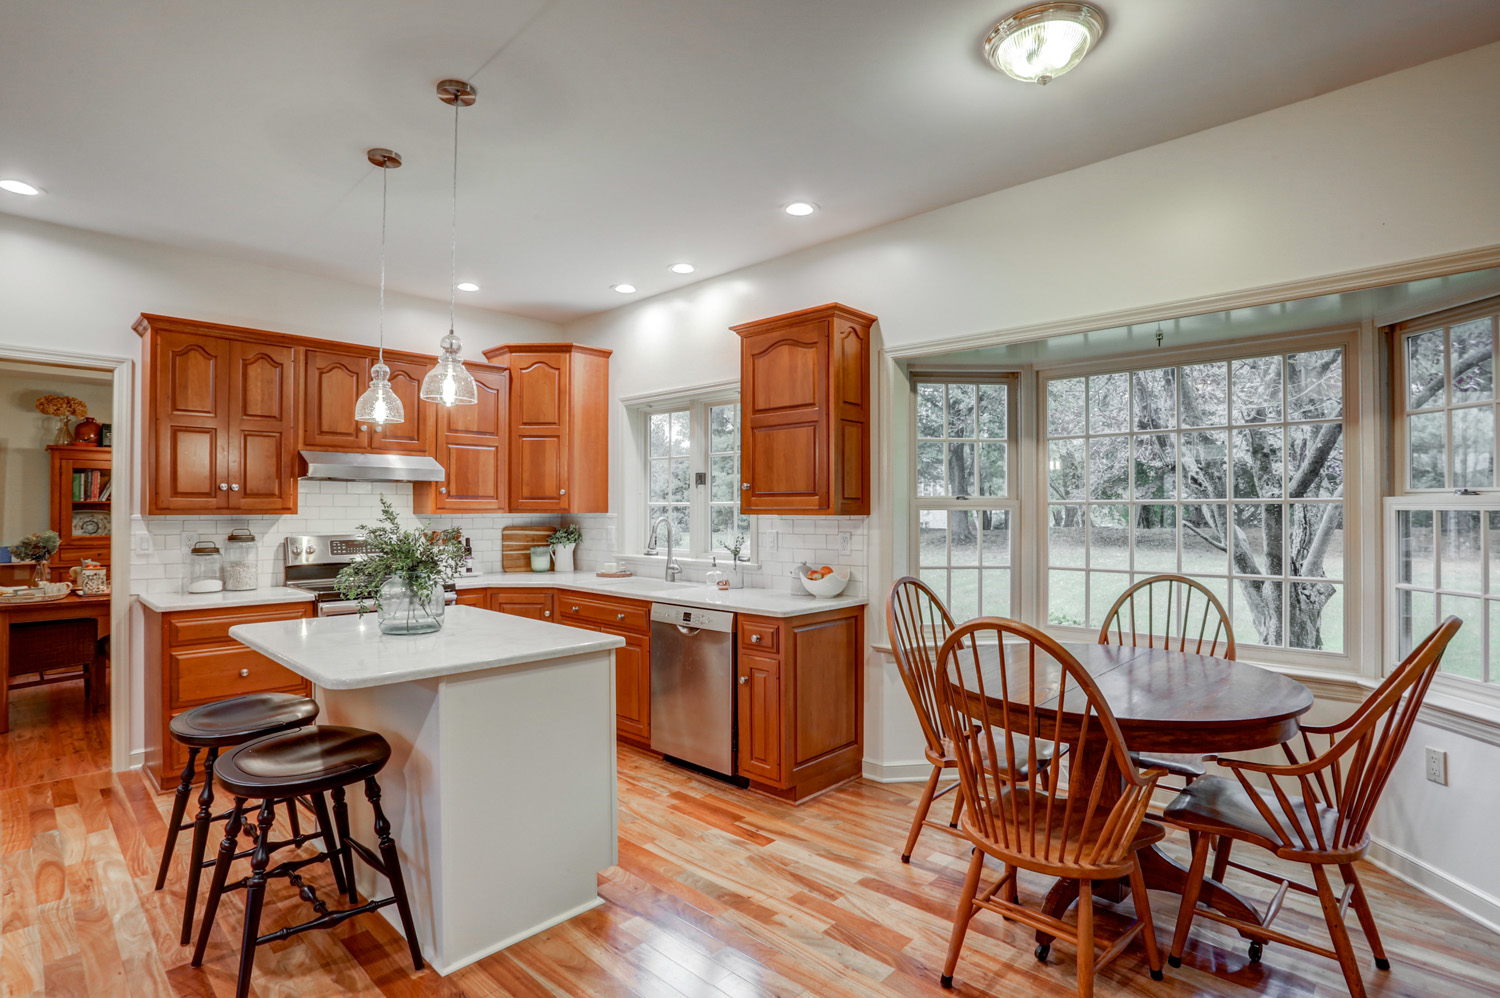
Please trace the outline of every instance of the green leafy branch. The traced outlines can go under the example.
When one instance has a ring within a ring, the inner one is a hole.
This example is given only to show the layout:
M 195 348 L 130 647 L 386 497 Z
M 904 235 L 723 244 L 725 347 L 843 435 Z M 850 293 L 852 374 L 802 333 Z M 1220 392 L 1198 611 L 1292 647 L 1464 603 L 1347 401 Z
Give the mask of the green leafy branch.
M 368 612 L 367 600 L 378 609 L 380 588 L 391 576 L 399 577 L 406 585 L 415 600 L 425 607 L 437 586 L 455 577 L 462 568 L 464 551 L 459 527 L 436 532 L 426 528 L 402 530 L 396 510 L 382 495 L 380 523 L 374 526 L 362 525 L 358 529 L 364 537 L 368 553 L 341 569 L 335 580 L 339 593 L 346 599 L 360 601 L 360 614 Z

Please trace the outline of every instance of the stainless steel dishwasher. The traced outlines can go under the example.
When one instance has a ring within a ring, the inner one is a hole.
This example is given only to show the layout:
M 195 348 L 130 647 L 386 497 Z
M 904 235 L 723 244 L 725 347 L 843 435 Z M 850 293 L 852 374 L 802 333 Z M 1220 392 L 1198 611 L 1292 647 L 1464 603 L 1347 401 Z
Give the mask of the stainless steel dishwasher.
M 733 637 L 734 616 L 731 612 L 657 603 L 651 606 L 651 694 L 650 707 L 651 748 L 667 757 L 722 774 L 733 775 L 735 763 L 735 667 Z

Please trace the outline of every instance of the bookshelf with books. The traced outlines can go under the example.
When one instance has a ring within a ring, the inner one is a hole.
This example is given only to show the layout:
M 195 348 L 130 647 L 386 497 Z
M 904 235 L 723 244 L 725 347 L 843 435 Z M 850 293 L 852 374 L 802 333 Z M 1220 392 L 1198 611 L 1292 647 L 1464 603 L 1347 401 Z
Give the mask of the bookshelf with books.
M 51 464 L 51 528 L 60 535 L 60 547 L 52 562 L 52 576 L 55 581 L 67 578 L 67 571 L 87 559 L 109 566 L 113 483 L 111 468 L 112 448 L 97 446 L 70 445 L 48 447 Z

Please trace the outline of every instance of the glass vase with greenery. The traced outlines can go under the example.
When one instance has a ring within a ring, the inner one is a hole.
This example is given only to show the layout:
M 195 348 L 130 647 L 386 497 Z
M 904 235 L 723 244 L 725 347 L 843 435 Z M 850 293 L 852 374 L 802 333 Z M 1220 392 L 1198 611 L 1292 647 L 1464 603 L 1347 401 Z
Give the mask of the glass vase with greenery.
M 462 567 L 464 551 L 460 530 L 401 529 L 398 513 L 382 495 L 380 523 L 359 527 L 368 552 L 342 569 L 335 580 L 342 597 L 358 601 L 361 616 L 374 605 L 383 634 L 418 634 L 432 632 L 442 628 L 444 612 L 443 584 L 455 577 Z

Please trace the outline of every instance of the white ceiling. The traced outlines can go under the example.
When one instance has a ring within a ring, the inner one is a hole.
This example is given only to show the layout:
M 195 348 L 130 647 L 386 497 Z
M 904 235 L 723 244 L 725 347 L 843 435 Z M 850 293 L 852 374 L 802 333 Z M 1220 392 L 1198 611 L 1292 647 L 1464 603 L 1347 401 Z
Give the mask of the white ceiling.
M 451 0 L 441 4 L 391 0 L 170 0 L 104 4 L 89 0 L 5 0 L 0 18 L 0 175 L 30 180 L 49 192 L 34 200 L 0 193 L 0 211 L 373 283 L 376 276 L 380 178 L 363 154 L 372 145 L 395 147 L 407 161 L 391 178 L 391 286 L 415 294 L 446 298 L 451 113 L 432 93 L 442 77 L 471 78 L 480 102 L 463 113 L 458 276 L 483 286 L 467 303 L 561 321 L 624 303 L 608 286 L 629 281 L 645 296 L 933 208 L 1120 154 L 1499 39 L 1500 4 L 1492 0 L 1101 0 L 1110 24 L 1102 44 L 1076 71 L 1044 88 L 1019 84 L 986 67 L 978 51 L 983 35 L 1021 0 Z M 819 202 L 819 214 L 795 220 L 778 209 L 793 198 Z M 667 273 L 678 260 L 699 266 L 691 278 Z

